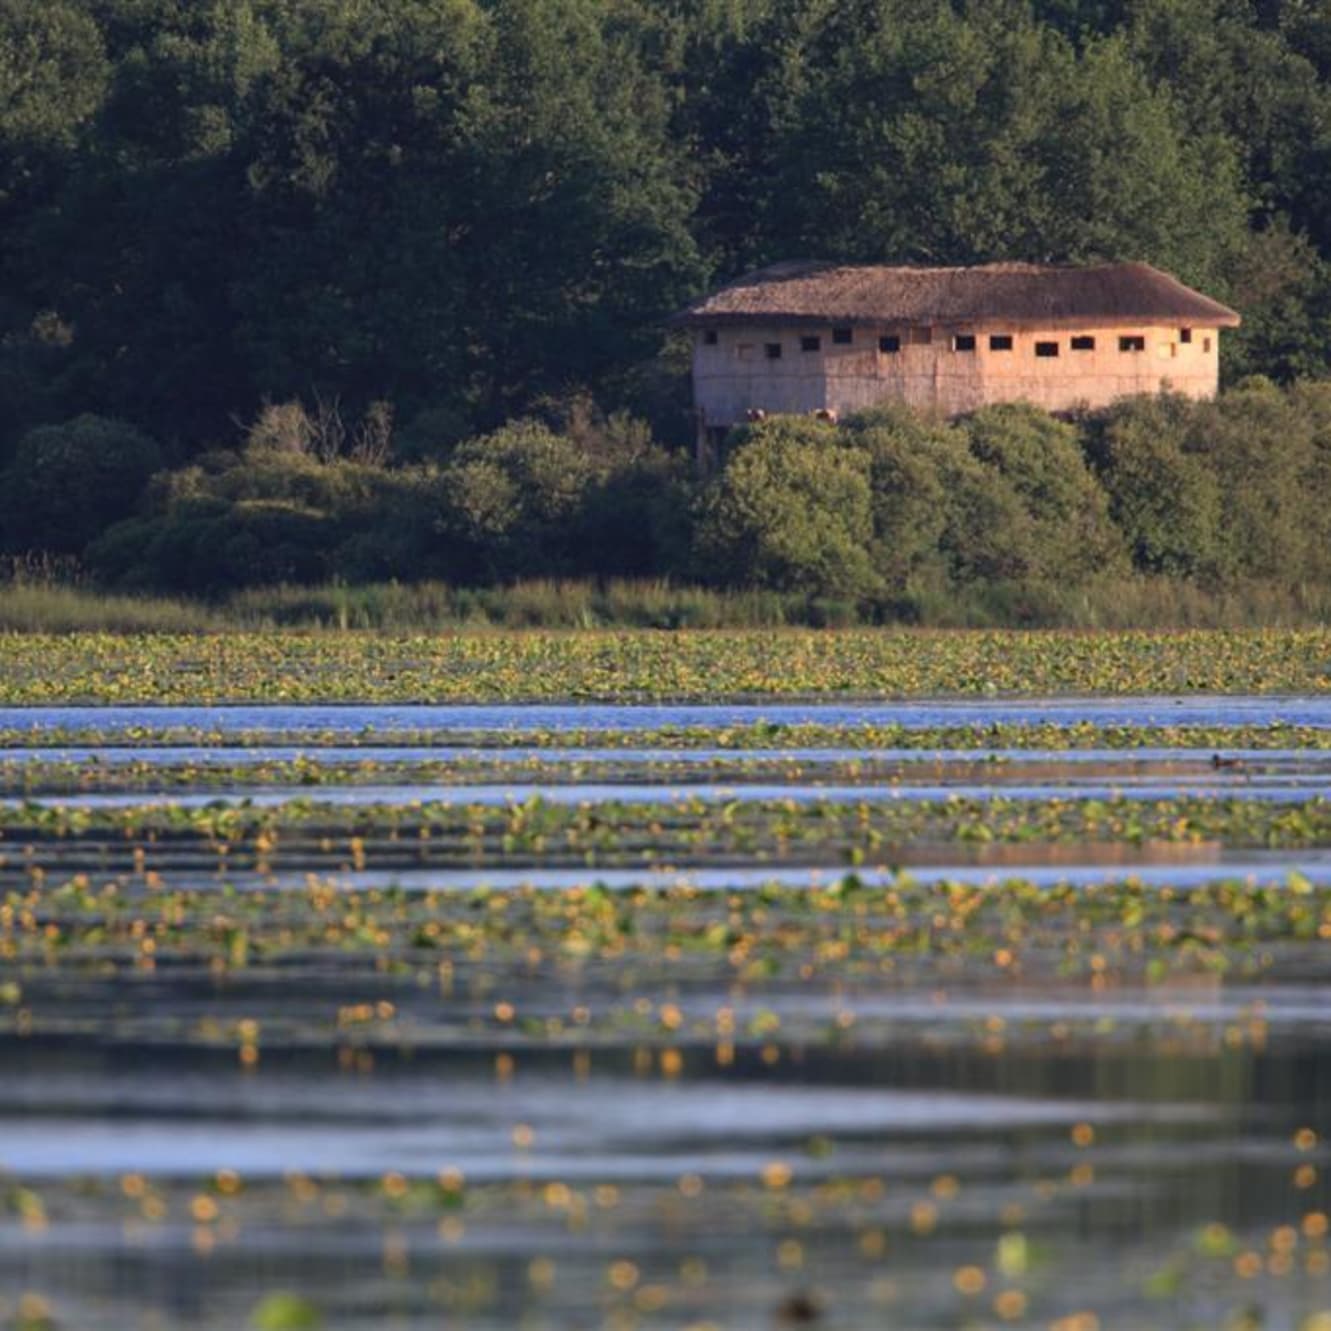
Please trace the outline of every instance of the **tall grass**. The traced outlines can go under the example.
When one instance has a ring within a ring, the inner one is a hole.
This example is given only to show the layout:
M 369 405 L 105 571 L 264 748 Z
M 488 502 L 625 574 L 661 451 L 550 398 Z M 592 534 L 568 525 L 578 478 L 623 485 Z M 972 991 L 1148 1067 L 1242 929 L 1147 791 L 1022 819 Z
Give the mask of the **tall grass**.
M 666 581 L 610 582 L 535 580 L 495 588 L 462 588 L 436 583 L 253 589 L 238 593 L 223 607 L 227 619 L 250 625 L 266 624 L 351 629 L 426 629 L 438 627 L 569 628 L 623 627 L 652 628 L 770 627 L 816 621 L 818 610 L 804 597 L 765 591 L 725 592 L 670 584 Z
M 0 631 L 46 633 L 82 632 L 133 633 L 194 633 L 225 626 L 217 612 L 201 604 L 166 599 L 100 594 L 76 587 L 19 583 L 0 586 Z
M 487 627 L 508 629 L 837 627 L 861 624 L 915 624 L 934 627 L 1023 627 L 1072 629 L 1292 627 L 1331 622 L 1331 587 L 1283 588 L 1257 582 L 1209 592 L 1188 581 L 1142 577 L 1119 578 L 1070 589 L 1050 583 L 978 585 L 970 589 L 926 592 L 878 605 L 822 600 L 769 591 L 720 591 L 656 581 L 530 581 L 500 588 L 461 588 L 435 582 L 249 589 L 218 603 L 105 593 L 57 577 L 11 576 L 0 584 L 0 632 L 196 633 L 273 627 L 318 631 L 369 630 L 419 632 Z
M 1074 588 L 1052 583 L 998 583 L 922 596 L 904 608 L 907 616 L 922 624 L 938 627 L 1014 627 L 1087 629 L 1275 628 L 1312 626 L 1331 622 L 1331 587 L 1309 585 L 1289 587 L 1254 581 L 1210 590 L 1188 580 L 1138 575 L 1102 579 Z

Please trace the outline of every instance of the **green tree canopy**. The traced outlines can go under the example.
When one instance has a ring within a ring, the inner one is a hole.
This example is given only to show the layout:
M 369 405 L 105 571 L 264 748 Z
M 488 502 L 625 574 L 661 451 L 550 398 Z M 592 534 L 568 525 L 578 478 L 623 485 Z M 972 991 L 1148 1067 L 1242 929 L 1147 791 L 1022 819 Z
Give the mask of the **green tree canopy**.
M 86 415 L 60 425 L 36 428 L 21 440 L 9 468 L 0 478 L 0 515 L 7 545 L 14 551 L 39 550 L 77 554 L 110 523 L 134 508 L 150 475 L 160 467 L 163 459 L 157 445 L 134 428 L 119 422 Z
M 861 451 L 840 446 L 834 426 L 781 417 L 746 430 L 704 503 L 697 536 L 697 565 L 700 571 L 735 582 L 832 597 L 854 597 L 872 594 L 882 587 L 869 556 L 873 519 L 868 457 Z

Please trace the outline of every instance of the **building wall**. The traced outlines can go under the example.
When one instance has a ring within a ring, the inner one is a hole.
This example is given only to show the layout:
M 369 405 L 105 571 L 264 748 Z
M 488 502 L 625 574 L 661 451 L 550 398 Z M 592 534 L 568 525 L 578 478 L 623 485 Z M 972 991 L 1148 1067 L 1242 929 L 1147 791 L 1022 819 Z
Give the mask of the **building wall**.
M 988 404 L 1022 399 L 1052 410 L 1102 406 L 1122 396 L 1168 390 L 1199 398 L 1215 396 L 1218 386 L 1218 329 L 1151 326 L 1071 327 L 1044 330 L 997 326 L 919 329 L 855 326 L 850 345 L 835 344 L 832 327 L 755 325 L 717 328 L 713 344 L 703 330 L 695 331 L 693 379 L 700 429 L 721 429 L 743 421 L 750 410 L 802 414 L 828 409 L 842 415 L 890 400 L 958 415 Z M 1121 337 L 1142 338 L 1143 350 L 1119 350 Z M 1036 343 L 1056 343 L 1057 356 L 1037 356 Z M 880 337 L 898 338 L 899 351 L 879 350 Z M 1072 350 L 1072 338 L 1093 339 L 1093 350 Z M 801 350 L 801 338 L 818 337 L 818 350 Z M 1010 337 L 1011 350 L 994 349 L 993 337 Z M 973 337 L 974 350 L 958 350 L 957 338 Z M 768 345 L 780 345 L 780 358 L 768 358 Z

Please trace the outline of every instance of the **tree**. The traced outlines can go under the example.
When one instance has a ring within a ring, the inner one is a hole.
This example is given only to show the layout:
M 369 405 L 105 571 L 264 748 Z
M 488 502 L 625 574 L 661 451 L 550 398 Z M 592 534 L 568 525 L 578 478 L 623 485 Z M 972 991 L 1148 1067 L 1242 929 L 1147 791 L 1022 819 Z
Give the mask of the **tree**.
M 1314 472 L 1312 420 L 1300 411 L 1295 400 L 1268 381 L 1229 392 L 1221 402 L 1200 404 L 1192 414 L 1187 446 L 1211 468 L 1221 498 L 1217 534 L 1218 562 L 1229 576 L 1274 581 L 1297 581 L 1307 574 L 1317 530 L 1312 519 L 1326 503 L 1326 495 L 1310 493 L 1306 483 Z
M 1216 132 L 1185 134 L 1170 91 L 1152 87 L 1121 37 L 1095 39 L 1079 50 L 1056 30 L 1033 22 L 1023 5 L 994 5 L 968 12 L 884 0 L 839 11 L 807 45 L 804 85 L 781 129 L 773 211 L 789 252 L 856 260 L 967 263 L 1008 258 L 1030 260 L 1146 259 L 1211 286 L 1224 281 L 1226 260 L 1243 236 L 1247 210 L 1237 156 L 1227 138 Z
M 440 533 L 457 546 L 458 572 L 468 582 L 572 572 L 575 557 L 573 537 L 583 504 L 598 477 L 598 469 L 586 453 L 569 440 L 535 421 L 521 421 L 458 447 L 441 476 L 444 508 L 437 522 Z
M 696 537 L 697 567 L 710 579 L 838 598 L 871 597 L 883 587 L 869 557 L 873 520 L 868 457 L 864 452 L 841 446 L 834 426 L 780 417 L 748 429 L 705 498 Z
M 36 428 L 23 437 L 3 481 L 4 530 L 10 551 L 40 550 L 77 554 L 112 521 L 127 513 L 138 500 L 150 476 L 162 465 L 159 447 L 139 431 L 121 422 L 85 415 L 63 424 Z
M 110 72 L 99 29 L 80 4 L 58 0 L 35 4 L 27 0 L 0 0 L 0 398 L 6 409 L 0 417 L 0 466 L 18 437 L 37 421 L 70 415 L 70 403 L 51 390 L 73 331 L 52 305 L 45 276 L 30 260 L 31 225 L 58 193 L 86 128 L 101 106 Z
M 1030 517 L 1032 545 L 1029 571 L 1032 576 L 1076 584 L 1097 573 L 1113 572 L 1123 561 L 1122 543 L 1110 520 L 1106 496 L 1084 461 L 1076 428 L 1035 407 L 1020 403 L 985 407 L 961 424 L 972 454 L 984 465 L 993 468 L 1011 485 Z
M 1104 411 L 1090 426 L 1089 455 L 1107 493 L 1111 516 L 1126 540 L 1134 566 L 1146 573 L 1216 580 L 1229 564 L 1219 539 L 1221 497 L 1216 475 L 1188 444 L 1195 406 L 1179 396 L 1131 398 Z
M 946 523 L 947 496 L 944 479 L 947 457 L 965 449 L 965 443 L 948 424 L 904 407 L 889 406 L 864 412 L 845 421 L 849 442 L 868 456 L 874 530 L 871 552 L 874 566 L 890 590 L 899 594 L 909 591 L 917 573 L 941 566 L 940 547 Z
M 468 98 L 466 195 L 471 209 L 460 243 L 467 269 L 468 334 L 476 350 L 474 369 L 482 410 L 495 418 L 538 396 L 594 386 L 601 377 L 644 356 L 660 343 L 659 321 L 692 294 L 701 275 L 688 225 L 693 199 L 682 151 L 668 139 L 668 102 L 660 82 L 647 71 L 633 41 L 605 22 L 600 0 L 510 0 L 494 8 L 494 57 Z

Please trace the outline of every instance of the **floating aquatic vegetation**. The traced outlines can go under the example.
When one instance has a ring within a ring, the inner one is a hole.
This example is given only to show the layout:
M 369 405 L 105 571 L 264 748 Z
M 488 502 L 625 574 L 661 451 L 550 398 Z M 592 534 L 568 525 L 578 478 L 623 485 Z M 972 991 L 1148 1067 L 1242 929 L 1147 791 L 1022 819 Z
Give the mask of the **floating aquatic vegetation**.
M 1331 1185 L 1326 1118 L 1331 1019 L 1331 806 L 1318 790 L 1329 728 L 1300 722 L 1205 724 L 1052 722 L 954 724 L 756 721 L 606 728 L 580 722 L 364 730 L 354 710 L 307 730 L 299 721 L 106 724 L 0 736 L 0 1023 L 0 1326 L 399 1327 L 560 1325 L 657 1328 L 801 1325 L 1008 1326 L 1063 1331 L 1267 1325 L 1324 1331 Z M 313 643 L 293 656 L 292 690 L 360 686 L 405 647 Z M 1043 666 L 1082 680 L 1113 658 L 1127 681 L 1147 639 L 1057 642 Z M 625 658 L 644 671 L 657 647 L 566 646 L 547 635 L 545 666 L 583 680 Z M 1308 647 L 1235 638 L 1273 681 Z M 991 647 L 938 634 L 923 681 Z M 826 637 L 777 635 L 787 664 L 813 678 Z M 477 802 L 466 792 L 485 781 L 543 788 L 550 797 Z M 678 782 L 671 798 L 592 797 L 599 785 Z M 496 634 L 485 689 L 508 682 L 521 651 Z M 1088 781 L 1160 783 L 1161 796 L 1090 796 Z M 211 690 L 207 640 L 159 651 L 145 679 L 188 648 Z M 857 638 L 863 677 L 895 658 L 869 633 Z M 1285 780 L 1314 788 L 1277 803 L 1244 795 Z M 971 788 L 952 797 L 883 798 L 951 780 Z M 749 652 L 704 640 L 681 648 L 692 670 L 714 652 Z M 446 648 L 422 644 L 420 681 L 445 670 Z M 266 690 L 274 662 L 261 657 L 236 680 Z M 125 807 L 81 807 L 83 795 L 122 797 Z M 829 799 L 819 780 L 864 788 Z M 1195 649 L 1157 640 L 1175 662 Z M 343 786 L 369 803 L 336 804 Z
M 399 702 L 767 698 L 824 696 L 869 697 L 1067 693 L 1109 694 L 1323 692 L 1331 688 L 1331 629 L 1086 633 L 926 630 L 603 632 L 494 631 L 423 636 L 368 633 L 304 634 L 277 631 L 212 635 L 0 635 L 0 705 L 87 702 Z

